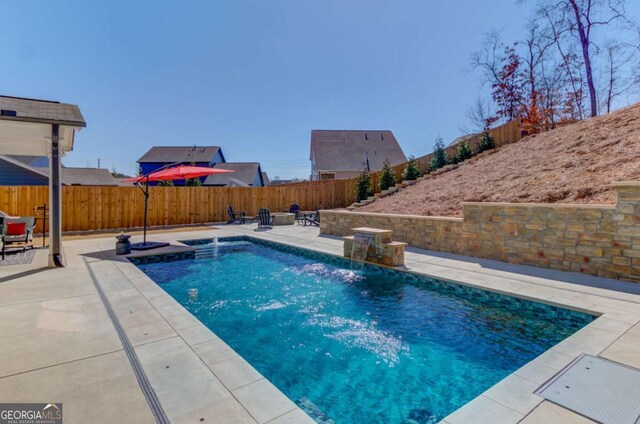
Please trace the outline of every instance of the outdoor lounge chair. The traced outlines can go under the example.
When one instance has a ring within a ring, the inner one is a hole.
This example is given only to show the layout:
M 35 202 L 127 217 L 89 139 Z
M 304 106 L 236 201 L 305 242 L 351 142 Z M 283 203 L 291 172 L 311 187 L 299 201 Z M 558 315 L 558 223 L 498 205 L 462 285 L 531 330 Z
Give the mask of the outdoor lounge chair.
M 273 226 L 273 214 L 272 216 L 269 210 L 269 209 L 264 208 L 260 208 L 262 209 L 259 209 L 258 218 L 258 229 L 263 228 L 272 228 Z
M 5 258 L 5 253 L 8 248 L 13 248 L 12 244 L 21 244 L 20 246 L 16 246 L 25 251 L 27 247 L 33 248 L 33 233 L 35 225 L 35 217 L 21 217 L 19 218 L 3 218 L 3 223 L 1 233 L 2 248 L 1 252 L 3 261 Z
M 304 216 L 301 212 L 300 207 L 298 204 L 292 204 L 289 209 L 288 213 L 294 213 L 295 215 L 295 221 L 299 224 L 303 224 L 304 222 Z
M 229 219 L 228 224 L 236 223 L 241 224 L 243 224 L 247 222 L 251 222 L 256 219 L 254 218 L 256 217 L 246 215 L 245 212 L 234 212 L 234 211 L 231 205 L 228 206 L 228 211 Z
M 305 227 L 308 224 L 314 226 L 319 226 L 320 224 L 320 209 L 322 208 L 318 208 L 314 214 L 309 214 L 305 215 L 304 220 Z

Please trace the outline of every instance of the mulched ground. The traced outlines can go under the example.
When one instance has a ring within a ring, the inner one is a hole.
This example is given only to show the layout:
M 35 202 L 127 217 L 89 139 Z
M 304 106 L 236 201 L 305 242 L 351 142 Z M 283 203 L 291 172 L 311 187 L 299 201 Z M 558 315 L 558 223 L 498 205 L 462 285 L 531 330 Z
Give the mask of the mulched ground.
M 418 183 L 395 194 L 378 200 L 358 211 L 442 216 L 462 216 L 462 201 L 534 203 L 573 203 L 614 204 L 616 200 L 612 182 L 621 181 L 640 180 L 640 102 L 624 109 L 541 134 L 528 137 L 519 142 L 502 148 L 494 154 L 473 163 L 465 163 L 457 169 Z

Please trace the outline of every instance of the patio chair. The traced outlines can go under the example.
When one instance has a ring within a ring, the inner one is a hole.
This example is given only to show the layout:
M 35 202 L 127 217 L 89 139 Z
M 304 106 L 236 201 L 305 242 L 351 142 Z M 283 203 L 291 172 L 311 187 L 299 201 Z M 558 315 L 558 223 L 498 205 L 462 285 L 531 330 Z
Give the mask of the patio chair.
M 32 217 L 8 218 L 3 218 L 3 223 L 1 233 L 2 248 L 1 252 L 3 261 L 5 258 L 5 253 L 8 248 L 14 248 L 13 244 L 21 244 L 20 248 L 25 252 L 27 247 L 33 248 L 33 233 L 35 225 L 35 218 L 31 216 Z
M 272 228 L 273 226 L 273 216 L 270 212 L 269 209 L 264 208 L 260 208 L 259 210 L 258 217 L 258 229 L 263 228 Z
M 320 211 L 321 207 L 319 208 L 318 208 L 314 214 L 309 214 L 305 215 L 304 219 L 304 223 L 305 227 L 308 224 L 314 226 L 319 226 L 320 224 Z
M 2 228 L 4 221 L 4 219 L 9 218 L 21 218 L 18 216 L 12 216 L 8 214 L 1 210 L 0 211 L 0 233 L 1 235 Z
M 303 224 L 304 222 L 304 214 L 301 213 L 300 206 L 297 204 L 292 204 L 289 209 L 288 213 L 294 213 L 295 215 L 295 221 L 299 224 Z
M 247 222 L 253 222 L 254 219 L 255 221 L 255 217 L 251 216 L 247 216 L 245 212 L 234 212 L 234 211 L 231 205 L 228 205 L 228 210 L 229 220 L 227 224 L 232 224 L 234 223 L 243 224 Z

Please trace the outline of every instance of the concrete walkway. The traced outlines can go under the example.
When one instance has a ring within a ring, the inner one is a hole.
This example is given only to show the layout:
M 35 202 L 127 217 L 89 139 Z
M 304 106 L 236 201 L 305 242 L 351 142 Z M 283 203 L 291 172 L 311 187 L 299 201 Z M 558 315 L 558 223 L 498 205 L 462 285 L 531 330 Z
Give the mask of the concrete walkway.
M 0 402 L 63 402 L 65 423 L 106 422 L 136 423 L 157 422 L 149 402 L 155 398 L 169 421 L 177 423 L 297 423 L 312 422 L 309 417 L 239 356 L 131 263 L 113 253 L 115 239 L 109 237 L 71 240 L 64 243 L 69 267 L 62 269 L 46 269 L 46 251 L 38 250 L 32 265 L 0 266 Z M 406 264 L 409 271 L 597 314 L 602 317 L 554 347 L 445 419 L 449 424 L 465 422 L 585 423 L 589 420 L 539 398 L 533 391 L 581 353 L 586 352 L 640 368 L 640 298 L 636 285 L 578 275 L 415 250 L 406 253 Z M 342 242 L 338 239 L 318 236 L 318 229 L 300 226 L 278 227 L 266 232 L 254 232 L 255 226 L 222 226 L 218 230 L 174 232 L 151 235 L 151 239 L 174 242 L 180 240 L 244 234 L 336 255 L 342 254 Z M 135 367 L 136 360 L 152 390 L 150 394 Z M 115 329 L 123 328 L 124 340 Z M 107 312 L 110 305 L 116 322 Z

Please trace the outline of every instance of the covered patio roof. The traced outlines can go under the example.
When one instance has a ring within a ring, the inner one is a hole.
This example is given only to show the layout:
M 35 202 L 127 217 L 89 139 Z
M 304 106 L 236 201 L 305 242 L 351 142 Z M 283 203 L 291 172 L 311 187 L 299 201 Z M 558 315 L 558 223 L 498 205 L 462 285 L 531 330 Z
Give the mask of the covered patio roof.
M 72 150 L 74 141 L 75 131 L 85 127 L 86 123 L 77 105 L 62 103 L 54 101 L 7 96 L 0 96 L 0 154 L 17 155 L 45 155 L 49 157 L 49 206 L 50 210 L 49 229 L 50 239 L 49 266 L 64 266 L 64 259 L 61 243 L 61 167 L 60 156 Z
M 56 101 L 42 100 L 5 96 L 0 96 L 0 153 L 18 155 L 47 155 L 51 153 L 47 143 L 51 141 L 51 125 L 59 125 L 59 145 L 61 153 L 65 153 L 73 149 L 74 130 L 86 127 L 86 123 L 77 105 L 61 103 Z

